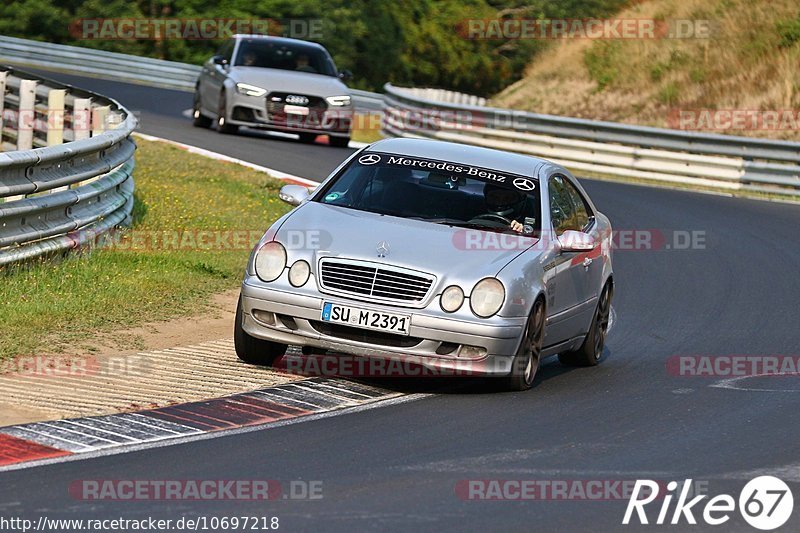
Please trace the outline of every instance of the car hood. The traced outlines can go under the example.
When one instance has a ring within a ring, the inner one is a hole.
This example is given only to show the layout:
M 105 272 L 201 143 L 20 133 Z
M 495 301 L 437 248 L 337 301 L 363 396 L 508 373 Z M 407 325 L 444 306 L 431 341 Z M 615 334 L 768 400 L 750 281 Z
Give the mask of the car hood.
M 439 281 L 471 283 L 488 276 L 494 276 L 513 259 L 538 242 L 532 238 L 451 227 L 439 224 L 366 212 L 314 202 L 306 202 L 295 210 L 281 226 L 275 235 L 276 239 L 285 245 L 290 256 L 306 256 L 315 264 L 320 257 L 335 257 L 364 260 L 408 268 L 435 275 Z M 388 243 L 389 250 L 385 257 L 378 258 L 378 245 L 383 242 Z
M 297 93 L 301 94 L 324 97 L 350 94 L 346 85 L 339 78 L 317 74 L 269 68 L 236 66 L 231 69 L 230 76 L 235 82 L 242 82 L 258 86 L 271 91 Z

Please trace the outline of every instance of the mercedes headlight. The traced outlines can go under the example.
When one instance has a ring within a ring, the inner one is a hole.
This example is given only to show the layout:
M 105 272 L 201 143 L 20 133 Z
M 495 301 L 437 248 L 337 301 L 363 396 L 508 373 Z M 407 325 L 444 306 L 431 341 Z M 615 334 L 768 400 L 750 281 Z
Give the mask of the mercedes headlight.
M 482 318 L 487 318 L 497 313 L 502 306 L 505 298 L 505 290 L 501 282 L 494 278 L 485 278 L 477 283 L 470 294 L 470 308 L 475 315 Z
M 327 103 L 333 107 L 350 106 L 351 104 L 351 97 L 348 95 L 342 95 L 340 96 L 331 96 L 326 98 Z
M 262 281 L 269 282 L 273 281 L 279 277 L 286 265 L 287 258 L 285 248 L 278 241 L 271 241 L 264 244 L 258 251 L 255 258 L 255 270 L 257 275 Z
M 303 260 L 297 260 L 292 266 L 289 271 L 288 277 L 292 286 L 297 287 L 301 287 L 308 281 L 310 274 L 310 264 Z
M 267 93 L 267 90 L 260 87 L 245 83 L 236 83 L 236 89 L 238 93 L 248 96 L 258 97 L 263 96 Z
M 459 286 L 451 285 L 444 290 L 440 299 L 440 305 L 443 310 L 450 313 L 457 311 L 462 305 L 465 299 L 464 292 Z

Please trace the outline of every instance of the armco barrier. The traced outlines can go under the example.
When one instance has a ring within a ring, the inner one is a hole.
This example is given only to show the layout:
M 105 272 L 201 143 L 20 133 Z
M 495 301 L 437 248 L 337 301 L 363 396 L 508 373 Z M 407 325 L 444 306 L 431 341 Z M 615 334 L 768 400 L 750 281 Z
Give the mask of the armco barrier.
M 0 237 L 0 266 L 74 248 L 94 239 L 116 226 L 128 223 L 133 205 L 133 157 L 135 145 L 129 137 L 136 125 L 136 119 L 115 100 L 52 81 L 12 67 L 0 65 Z
M 4 36 L 0 36 L 0 62 L 4 61 L 13 64 L 106 78 L 184 91 L 193 91 L 202 67 L 197 65 L 117 53 L 94 49 L 56 44 Z M 382 95 L 365 91 L 350 89 L 356 108 L 367 111 L 380 111 L 382 103 Z
M 399 88 L 386 83 L 383 128 L 384 135 L 440 139 L 542 156 L 560 163 L 575 171 L 723 189 L 800 196 L 800 143 L 700 133 L 546 115 L 482 106 L 478 98 L 440 90 Z

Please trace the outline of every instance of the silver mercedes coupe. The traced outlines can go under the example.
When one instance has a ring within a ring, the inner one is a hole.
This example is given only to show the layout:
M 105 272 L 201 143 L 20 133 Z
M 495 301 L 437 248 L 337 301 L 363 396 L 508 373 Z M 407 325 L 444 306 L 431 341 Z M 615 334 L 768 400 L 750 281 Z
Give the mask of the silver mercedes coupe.
M 302 346 L 305 354 L 328 352 L 394 361 L 412 361 L 437 372 L 501 378 L 508 390 L 530 389 L 542 358 L 556 353 L 563 364 L 595 366 L 603 354 L 614 288 L 611 251 L 611 227 L 608 218 L 599 212 L 577 180 L 563 167 L 542 159 L 478 147 L 421 139 L 386 139 L 367 146 L 348 158 L 312 192 L 299 185 L 284 185 L 279 198 L 297 207 L 273 223 L 255 248 L 246 267 L 235 323 L 235 346 L 238 357 L 248 363 L 270 365 L 285 354 L 288 345 Z

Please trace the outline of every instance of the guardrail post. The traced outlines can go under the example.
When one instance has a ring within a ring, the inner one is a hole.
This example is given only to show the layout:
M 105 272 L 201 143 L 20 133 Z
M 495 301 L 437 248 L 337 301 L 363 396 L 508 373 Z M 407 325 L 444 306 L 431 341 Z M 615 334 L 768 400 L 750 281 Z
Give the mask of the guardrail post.
M 3 115 L 4 111 L 5 94 L 6 88 L 6 83 L 8 72 L 3 70 L 0 74 L 0 152 L 4 151 L 3 150 L 3 135 L 4 119 Z
M 47 132 L 47 145 L 51 146 L 63 144 L 64 118 L 65 100 L 66 90 L 62 89 L 51 89 L 48 94 L 48 109 Z
M 18 115 L 17 144 L 17 150 L 29 150 L 33 148 L 33 130 L 35 115 L 35 104 L 36 88 L 37 82 L 34 80 L 20 80 Z
M 74 98 L 72 122 L 73 130 L 73 140 L 79 140 L 90 138 L 91 117 L 91 98 Z
M 107 120 L 110 110 L 110 106 L 97 106 L 92 108 L 92 136 L 98 135 L 104 132 L 107 128 Z

